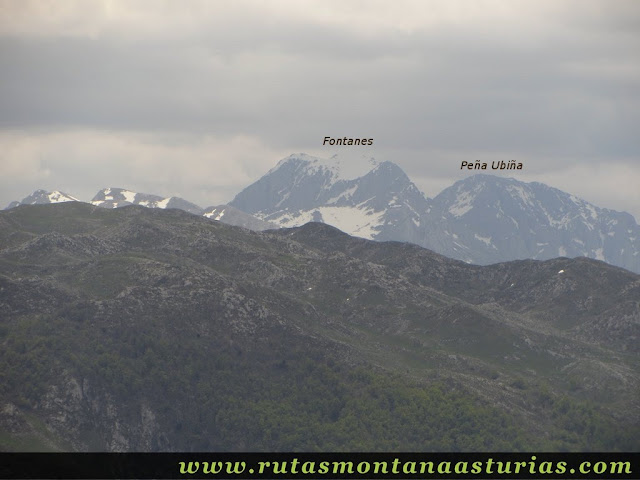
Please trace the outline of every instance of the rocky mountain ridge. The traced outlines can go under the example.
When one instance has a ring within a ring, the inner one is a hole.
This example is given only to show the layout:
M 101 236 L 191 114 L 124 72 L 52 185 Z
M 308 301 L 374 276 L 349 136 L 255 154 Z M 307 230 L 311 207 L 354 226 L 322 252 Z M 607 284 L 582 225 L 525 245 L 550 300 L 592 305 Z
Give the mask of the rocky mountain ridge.
M 177 208 L 200 216 L 204 209 L 179 197 L 163 197 L 156 195 L 134 192 L 120 188 L 106 188 L 99 191 L 93 198 L 90 203 L 103 208 L 116 208 L 129 205 L 138 205 L 150 208 Z
M 96 193 L 90 202 L 93 205 L 103 208 L 119 208 L 131 205 L 137 205 L 149 208 L 170 209 L 179 209 L 196 215 L 200 215 L 217 221 L 258 231 L 277 228 L 277 225 L 264 221 L 228 205 L 221 205 L 204 208 L 178 197 L 163 197 L 158 195 L 135 192 L 127 189 L 111 187 L 102 189 Z M 14 208 L 20 205 L 43 204 L 80 201 L 76 198 L 58 191 L 48 192 L 44 190 L 38 190 L 21 201 L 11 202 L 6 209 Z
M 514 179 L 481 174 L 468 177 L 447 188 L 432 199 L 425 197 L 397 164 L 364 158 L 350 163 L 338 157 L 323 159 L 300 153 L 284 158 L 262 177 L 242 191 L 226 206 L 202 208 L 181 198 L 143 194 L 117 188 L 103 189 L 91 200 L 94 205 L 110 208 L 133 204 L 154 208 L 176 208 L 234 225 L 256 230 L 298 226 L 314 221 L 330 224 L 349 234 L 379 241 L 393 240 L 413 243 L 465 262 L 484 265 L 518 259 L 545 259 L 583 256 L 596 259 L 640 273 L 640 227 L 631 215 L 598 207 L 567 193 L 540 183 L 526 183 Z M 65 194 L 39 191 L 22 201 L 27 204 L 67 201 L 75 198 Z M 10 207 L 21 204 L 13 201 Z

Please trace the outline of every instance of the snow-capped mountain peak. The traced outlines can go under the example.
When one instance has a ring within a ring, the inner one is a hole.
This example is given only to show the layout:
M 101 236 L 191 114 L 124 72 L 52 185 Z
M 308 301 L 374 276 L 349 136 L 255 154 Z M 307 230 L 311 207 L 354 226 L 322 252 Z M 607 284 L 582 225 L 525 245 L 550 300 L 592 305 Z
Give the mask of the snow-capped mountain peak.
M 353 158 L 335 156 L 327 160 L 303 154 L 296 154 L 285 158 L 256 182 L 240 192 L 230 204 L 241 210 L 284 227 L 298 226 L 311 221 L 319 221 L 330 224 L 353 235 L 382 240 L 402 240 L 415 241 L 420 218 L 429 204 L 422 194 L 409 179 L 400 167 L 391 162 L 380 162 L 364 156 Z
M 303 153 L 297 153 L 284 158 L 264 175 L 267 176 L 272 174 L 283 168 L 290 168 L 303 175 L 307 176 L 311 176 L 319 174 L 324 175 L 328 174 L 331 182 L 343 180 L 352 180 L 361 177 L 365 175 L 379 164 L 377 160 L 366 155 L 354 156 L 340 155 L 336 154 L 327 159 L 313 156 Z
M 13 208 L 19 205 L 48 204 L 51 203 L 58 203 L 74 201 L 78 201 L 78 199 L 70 195 L 60 191 L 55 190 L 50 192 L 40 189 L 35 191 L 30 195 L 26 197 L 20 202 L 16 201 L 12 202 L 8 205 L 7 209 Z
M 334 172 L 336 180 L 353 180 L 361 177 L 365 175 L 370 171 L 376 168 L 380 163 L 379 161 L 372 157 L 366 155 L 354 156 L 356 155 L 350 156 L 336 154 L 323 162 Z
M 143 194 L 125 189 L 111 187 L 100 190 L 91 200 L 91 204 L 105 208 L 116 208 L 128 205 L 135 205 L 150 206 L 158 208 L 164 208 L 158 204 L 166 199 L 157 195 Z
M 202 208 L 179 197 L 163 197 L 156 195 L 134 192 L 126 189 L 110 187 L 101 190 L 91 199 L 91 204 L 105 208 L 116 208 L 129 205 L 138 205 L 153 208 L 177 208 L 199 215 L 203 212 Z
M 570 194 L 538 182 L 526 183 L 510 178 L 505 178 L 488 175 L 476 175 L 454 183 L 433 199 L 433 207 L 426 220 L 431 226 L 421 244 L 446 255 L 474 263 L 487 264 L 502 261 L 529 258 L 542 260 L 562 256 L 573 257 L 584 256 L 601 260 L 640 272 L 640 228 L 630 214 L 600 208 Z

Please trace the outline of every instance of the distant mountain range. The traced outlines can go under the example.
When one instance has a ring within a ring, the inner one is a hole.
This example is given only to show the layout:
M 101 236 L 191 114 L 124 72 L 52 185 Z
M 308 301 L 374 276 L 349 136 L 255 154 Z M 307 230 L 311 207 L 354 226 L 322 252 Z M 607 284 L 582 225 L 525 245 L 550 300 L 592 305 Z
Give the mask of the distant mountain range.
M 474 175 L 457 182 L 432 199 L 425 197 L 399 166 L 391 162 L 376 162 L 373 158 L 356 162 L 346 162 L 337 157 L 323 159 L 304 154 L 294 154 L 282 160 L 261 178 L 241 191 L 229 204 L 204 209 L 179 197 L 164 197 L 114 188 L 102 189 L 90 202 L 96 206 L 112 208 L 135 204 L 153 208 L 176 208 L 234 225 L 256 230 L 298 226 L 314 221 L 330 224 L 351 235 L 379 241 L 391 240 L 414 243 L 452 258 L 482 265 L 518 259 L 543 259 L 583 256 L 599 260 L 640 273 L 640 227 L 631 215 L 597 207 L 572 195 L 540 183 L 525 183 L 514 179 L 484 175 Z M 55 203 L 78 200 L 66 193 L 38 190 L 21 202 L 12 202 L 8 208 L 23 204 Z
M 640 273 L 640 228 L 631 215 L 597 207 L 572 195 L 539 183 L 525 183 L 514 179 L 485 175 L 474 175 L 457 182 L 432 199 L 426 198 L 398 166 L 390 162 L 376 164 L 366 173 L 356 178 L 343 178 L 339 162 L 298 154 L 286 158 L 261 178 L 238 194 L 229 204 L 257 217 L 285 227 L 299 226 L 310 221 L 322 221 L 353 235 L 381 241 L 391 240 L 411 242 L 452 258 L 471 263 L 486 264 L 519 259 L 543 259 L 583 256 L 596 259 Z
M 89 203 L 102 208 L 117 208 L 132 205 L 138 205 L 150 208 L 169 209 L 180 209 L 196 215 L 201 215 L 230 225 L 243 227 L 252 230 L 259 231 L 278 228 L 278 225 L 267 222 L 248 214 L 228 205 L 221 205 L 204 208 L 178 197 L 164 197 L 152 194 L 134 192 L 123 188 L 104 188 L 97 193 Z M 20 205 L 48 204 L 75 201 L 81 201 L 71 195 L 58 191 L 48 192 L 44 190 L 37 190 L 19 202 L 15 201 L 10 203 L 7 209 L 15 208 Z

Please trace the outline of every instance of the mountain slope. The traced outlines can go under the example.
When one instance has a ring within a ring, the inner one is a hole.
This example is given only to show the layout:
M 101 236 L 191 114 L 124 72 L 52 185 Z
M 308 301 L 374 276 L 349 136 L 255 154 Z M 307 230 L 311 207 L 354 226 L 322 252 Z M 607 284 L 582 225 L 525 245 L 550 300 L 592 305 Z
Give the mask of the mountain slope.
M 6 450 L 28 442 L 35 447 L 105 450 L 554 450 L 637 449 L 640 375 L 637 343 L 640 276 L 588 259 L 514 262 L 486 267 L 468 265 L 406 243 L 369 241 L 349 236 L 330 226 L 314 223 L 298 228 L 259 233 L 221 224 L 177 210 L 147 209 L 135 206 L 102 210 L 81 202 L 57 205 L 23 206 L 0 213 L 0 369 L 4 376 L 0 391 L 0 442 Z
M 220 205 L 218 206 L 212 206 L 204 209 L 202 215 L 207 218 L 222 222 L 228 225 L 238 226 L 241 227 L 256 231 L 260 231 L 280 228 L 276 224 L 264 221 L 252 215 L 250 215 L 229 205 Z

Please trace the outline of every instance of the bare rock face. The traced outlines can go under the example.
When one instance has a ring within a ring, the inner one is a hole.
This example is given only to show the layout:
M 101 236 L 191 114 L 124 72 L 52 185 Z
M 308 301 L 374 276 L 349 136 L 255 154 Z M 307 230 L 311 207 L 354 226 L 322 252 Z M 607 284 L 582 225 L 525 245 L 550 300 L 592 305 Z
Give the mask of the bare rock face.
M 55 384 L 50 385 L 47 391 L 37 406 L 47 420 L 47 427 L 55 436 L 61 444 L 73 450 L 103 450 L 116 452 L 137 451 L 150 451 L 170 448 L 156 420 L 156 416 L 149 406 L 143 402 L 133 408 L 115 397 L 112 393 L 93 388 L 90 380 L 86 377 L 81 381 L 67 373 Z

